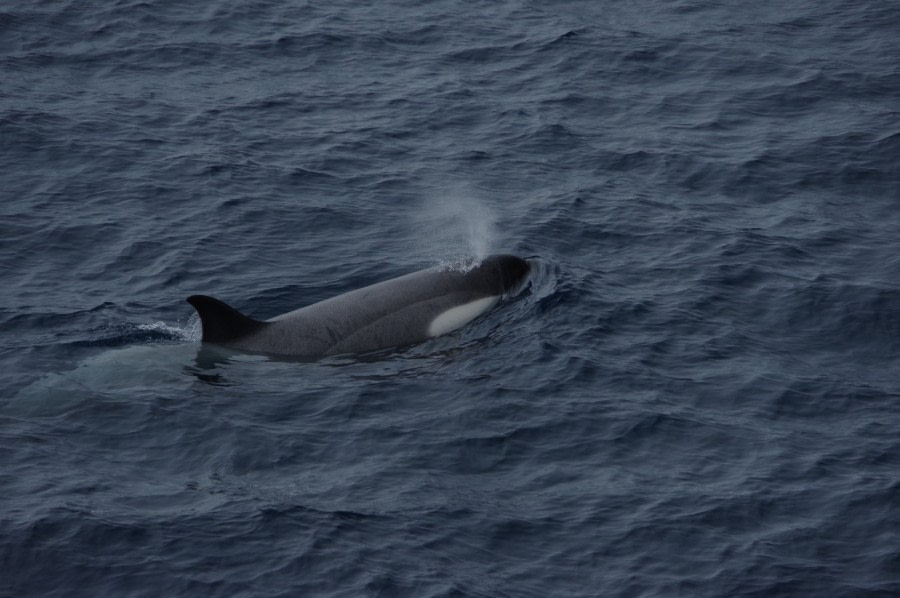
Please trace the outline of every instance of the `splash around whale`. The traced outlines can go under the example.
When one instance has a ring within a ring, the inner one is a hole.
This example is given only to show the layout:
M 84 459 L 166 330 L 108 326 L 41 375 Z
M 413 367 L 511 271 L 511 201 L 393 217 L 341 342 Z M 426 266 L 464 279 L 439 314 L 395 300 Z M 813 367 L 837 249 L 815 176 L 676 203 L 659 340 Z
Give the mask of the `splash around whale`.
M 465 272 L 438 268 L 430 268 L 369 286 L 262 321 L 248 317 L 219 300 L 205 295 L 194 295 L 186 299 L 197 311 L 201 321 L 203 342 L 236 350 L 305 359 L 316 359 L 333 355 L 361 353 L 410 345 L 456 330 L 494 307 L 502 297 L 521 289 L 528 279 L 530 267 L 526 260 L 510 255 L 494 255 L 486 258 L 477 266 Z

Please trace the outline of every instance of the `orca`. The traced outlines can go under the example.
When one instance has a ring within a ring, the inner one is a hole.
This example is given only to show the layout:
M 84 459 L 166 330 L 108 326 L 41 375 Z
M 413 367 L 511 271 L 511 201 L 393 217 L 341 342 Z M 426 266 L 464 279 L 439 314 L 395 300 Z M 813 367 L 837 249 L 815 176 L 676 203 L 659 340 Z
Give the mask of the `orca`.
M 528 279 L 530 267 L 526 260 L 512 255 L 492 255 L 467 272 L 436 267 L 416 272 L 359 289 L 262 321 L 247 316 L 217 299 L 203 295 L 193 295 L 186 300 L 196 309 L 201 321 L 203 342 L 241 351 L 304 359 L 315 359 L 336 355 L 362 353 L 411 345 L 456 330 L 494 307 L 502 297 L 520 289 Z

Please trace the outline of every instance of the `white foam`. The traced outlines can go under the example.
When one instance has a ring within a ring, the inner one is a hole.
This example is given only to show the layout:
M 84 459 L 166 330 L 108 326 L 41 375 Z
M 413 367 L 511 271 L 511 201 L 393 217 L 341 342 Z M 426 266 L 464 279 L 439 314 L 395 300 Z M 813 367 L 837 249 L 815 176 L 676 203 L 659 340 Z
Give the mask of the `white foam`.
M 479 266 L 483 259 L 470 256 L 451 260 L 446 260 L 442 261 L 436 266 L 438 270 L 465 273 L 470 271 Z
M 202 329 L 199 317 L 195 312 L 188 320 L 184 328 L 175 327 L 159 321 L 149 324 L 142 324 L 137 326 L 138 330 L 146 331 L 161 332 L 174 338 L 191 342 L 195 342 L 200 340 L 202 336 Z

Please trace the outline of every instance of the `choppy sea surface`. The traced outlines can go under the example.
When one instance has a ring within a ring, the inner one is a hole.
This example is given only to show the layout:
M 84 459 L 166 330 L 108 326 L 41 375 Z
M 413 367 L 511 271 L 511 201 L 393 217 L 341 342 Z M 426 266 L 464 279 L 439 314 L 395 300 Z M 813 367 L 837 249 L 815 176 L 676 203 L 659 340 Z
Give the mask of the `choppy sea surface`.
M 900 592 L 900 10 L 897 2 L 815 1 L 379 2 L 67 0 L 1 3 L 0 23 L 0 596 L 897 596 Z M 496 252 L 527 256 L 536 264 L 528 287 L 464 329 L 428 342 L 373 356 L 347 356 L 303 363 L 240 355 L 211 364 L 198 361 L 198 322 L 185 297 L 209 293 L 261 319 L 421 268 Z

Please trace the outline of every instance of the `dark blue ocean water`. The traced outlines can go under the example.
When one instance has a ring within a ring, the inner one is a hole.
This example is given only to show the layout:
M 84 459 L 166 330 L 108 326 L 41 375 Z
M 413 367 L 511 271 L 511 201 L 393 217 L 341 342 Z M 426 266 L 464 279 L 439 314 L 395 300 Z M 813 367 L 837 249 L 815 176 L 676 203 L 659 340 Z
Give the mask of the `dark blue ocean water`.
M 0 35 L 0 596 L 894 596 L 900 587 L 900 4 L 874 1 L 728 2 L 354 2 L 3 1 Z M 185 297 L 206 292 L 262 318 L 431 265 L 494 251 L 532 257 L 536 267 L 528 288 L 461 331 L 388 354 L 296 363 L 246 356 L 216 363 L 198 362 L 197 321 Z

